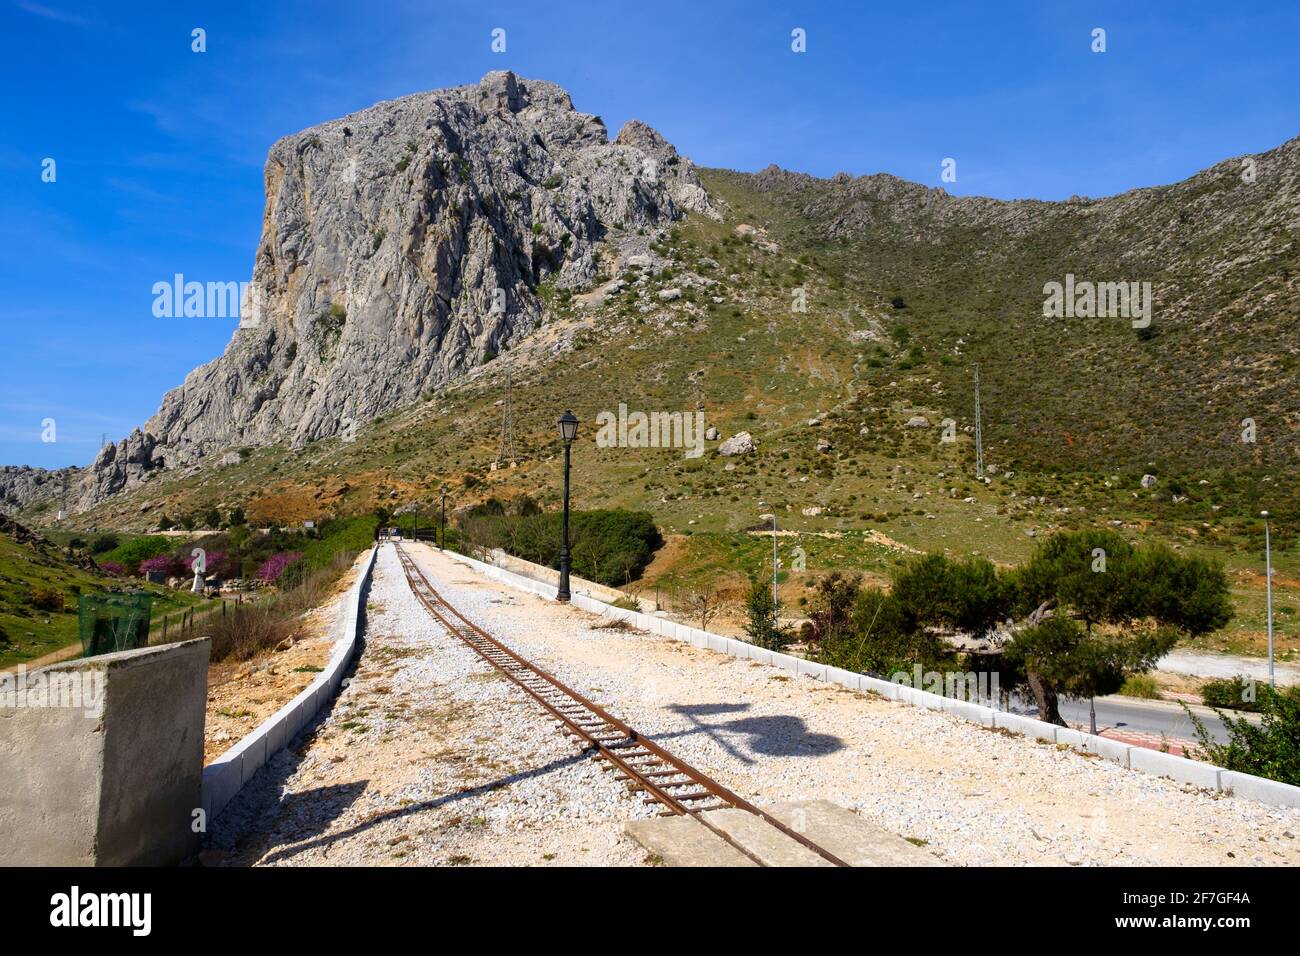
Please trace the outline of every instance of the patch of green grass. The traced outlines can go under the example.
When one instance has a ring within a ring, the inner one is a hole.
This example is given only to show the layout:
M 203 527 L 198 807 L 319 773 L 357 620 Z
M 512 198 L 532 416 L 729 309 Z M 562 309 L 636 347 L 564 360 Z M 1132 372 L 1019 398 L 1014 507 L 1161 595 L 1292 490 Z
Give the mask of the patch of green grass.
M 1155 678 L 1149 674 L 1135 674 L 1127 677 L 1119 693 L 1126 696 L 1144 699 L 1161 699 L 1161 693 Z

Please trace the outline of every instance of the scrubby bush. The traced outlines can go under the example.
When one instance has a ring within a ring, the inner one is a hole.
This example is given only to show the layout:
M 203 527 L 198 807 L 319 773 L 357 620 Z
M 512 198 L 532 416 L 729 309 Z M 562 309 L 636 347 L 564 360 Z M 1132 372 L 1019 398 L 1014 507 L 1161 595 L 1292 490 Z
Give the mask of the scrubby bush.
M 955 561 L 941 554 L 927 554 L 911 561 L 894 575 L 893 592 L 908 616 L 920 626 L 956 629 L 981 636 L 1008 615 L 1015 603 L 1015 583 L 1010 577 L 1000 574 L 989 560 L 977 556 Z
M 1226 769 L 1259 776 L 1293 785 L 1300 785 L 1300 690 L 1294 689 L 1261 693 L 1258 698 L 1258 706 L 1262 719 L 1257 725 L 1245 717 L 1233 717 L 1216 710 L 1227 729 L 1230 739 L 1225 743 L 1217 742 L 1198 717 L 1183 705 L 1195 728 L 1200 743 L 1194 755 Z
M 1240 674 L 1230 678 L 1212 679 L 1205 682 L 1201 688 L 1201 696 L 1204 703 L 1212 707 L 1260 713 L 1263 709 L 1262 698 L 1279 692 L 1267 684 L 1257 682 Z M 1291 689 L 1290 693 L 1300 693 L 1300 689 Z
M 53 588 L 42 585 L 36 585 L 31 588 L 29 603 L 35 609 L 48 612 L 62 612 L 64 608 L 64 596 Z
M 610 586 L 621 586 L 640 576 L 663 541 L 650 513 L 613 510 L 572 512 L 570 516 L 570 548 L 571 570 L 578 576 Z M 461 536 L 478 550 L 500 548 L 508 553 L 532 562 L 558 569 L 561 544 L 562 515 L 558 512 L 517 515 L 503 514 L 504 506 L 482 506 L 478 513 L 465 516 L 460 523 Z
M 142 575 L 153 572 L 163 573 L 169 577 L 178 577 L 184 574 L 186 567 L 178 555 L 172 554 L 165 554 L 146 559 L 139 564 L 139 571 Z
M 109 559 L 124 566 L 129 572 L 134 573 L 138 570 L 141 561 L 170 552 L 174 547 L 174 541 L 164 536 L 144 536 L 120 545 L 107 555 Z
M 91 541 L 90 549 L 93 554 L 102 554 L 113 550 L 119 546 L 119 538 L 116 534 L 107 533 L 96 537 Z
M 281 593 L 272 599 L 235 607 L 230 614 L 212 616 L 204 624 L 205 631 L 211 638 L 211 661 L 231 660 L 246 661 L 274 647 L 294 634 L 303 613 L 324 603 L 336 581 L 352 564 L 354 553 L 338 552 L 323 566 L 307 570 L 291 588 L 282 588 Z M 306 568 L 306 562 L 298 561 L 288 566 L 292 569 Z
M 256 576 L 266 584 L 277 584 L 285 572 L 291 565 L 300 560 L 303 555 L 299 552 L 281 552 L 270 557 L 259 566 Z

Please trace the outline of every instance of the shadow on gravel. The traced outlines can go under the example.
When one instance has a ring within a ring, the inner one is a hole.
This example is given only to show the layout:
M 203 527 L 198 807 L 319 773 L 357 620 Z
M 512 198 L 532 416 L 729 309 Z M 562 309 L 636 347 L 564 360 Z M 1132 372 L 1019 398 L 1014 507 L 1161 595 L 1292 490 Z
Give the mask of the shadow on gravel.
M 345 694 L 367 647 L 367 603 L 373 580 L 373 574 L 360 591 L 357 641 L 352 659 L 344 672 L 340 693 L 330 700 L 287 746 L 272 756 L 227 805 L 218 817 L 209 822 L 209 831 L 202 844 L 204 850 L 218 851 L 226 865 L 239 865 L 257 861 L 269 843 L 270 833 L 288 806 L 312 793 L 338 791 L 331 803 L 329 817 L 322 815 L 315 832 L 321 832 L 363 792 L 367 781 L 295 794 L 286 794 L 284 789 L 288 780 L 295 774 L 312 745 L 316 734 L 331 716 L 340 697 Z M 358 788 L 355 793 L 344 794 L 353 788 Z
M 418 803 L 412 803 L 374 816 L 361 823 L 337 832 L 319 836 L 315 839 L 305 843 L 295 841 L 295 845 L 280 850 L 262 859 L 261 864 L 271 864 L 316 847 L 325 846 L 358 835 L 379 824 L 452 804 L 458 801 L 485 794 L 517 782 L 544 775 L 590 758 L 586 750 L 550 762 L 542 766 L 519 772 L 470 788 Z M 294 802 L 309 800 L 316 794 L 341 788 L 322 788 L 322 791 L 308 791 L 293 797 Z
M 815 757 L 834 752 L 844 747 L 844 742 L 833 735 L 809 732 L 803 718 L 786 715 L 743 716 L 732 719 L 716 719 L 746 712 L 750 704 L 700 704 L 696 705 L 669 705 L 670 711 L 688 718 L 695 725 L 695 729 L 656 735 L 656 739 L 661 741 L 703 732 L 732 756 L 745 763 L 753 763 L 752 755 L 773 756 Z M 742 751 L 733 742 L 737 736 L 745 738 Z

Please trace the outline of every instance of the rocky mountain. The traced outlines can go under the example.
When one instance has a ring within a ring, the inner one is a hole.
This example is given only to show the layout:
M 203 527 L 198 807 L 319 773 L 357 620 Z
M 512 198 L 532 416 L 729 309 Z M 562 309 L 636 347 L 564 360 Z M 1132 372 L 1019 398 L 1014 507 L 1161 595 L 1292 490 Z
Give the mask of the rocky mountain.
M 83 476 L 83 469 L 70 467 L 53 471 L 29 466 L 7 466 L 0 466 L 0 515 L 15 513 L 23 508 L 42 503 L 56 503 L 60 498 L 64 483 L 68 483 L 70 500 L 74 500 Z
M 265 168 L 266 209 L 249 290 L 236 334 L 221 357 L 193 371 L 143 427 L 100 454 L 80 484 L 79 505 L 86 508 L 162 469 L 182 467 L 214 454 L 237 455 L 239 448 L 283 441 L 296 446 L 345 431 L 383 411 L 435 390 L 510 347 L 541 325 L 546 296 L 591 283 L 610 248 L 679 219 L 689 210 L 717 216 L 690 163 L 644 122 L 628 122 L 612 140 L 600 117 L 579 112 L 557 85 L 496 71 L 476 84 L 408 96 L 288 136 L 272 146 Z
M 182 481 L 215 462 L 237 465 L 259 446 L 297 449 L 405 407 L 433 463 L 477 467 L 472 442 L 499 425 L 496 405 L 476 424 L 431 421 L 453 402 L 418 402 L 512 360 L 518 388 L 528 367 L 549 369 L 539 380 L 568 376 L 550 356 L 604 340 L 618 367 L 581 362 L 562 402 L 678 402 L 685 388 L 713 416 L 740 413 L 759 446 L 802 415 L 783 405 L 758 430 L 752 401 L 765 392 L 858 420 L 844 440 L 864 447 L 894 433 L 866 423 L 892 402 L 906 420 L 920 410 L 970 426 L 972 363 L 982 366 L 986 443 L 1026 469 L 1230 469 L 1275 469 L 1300 455 L 1296 373 L 1300 368 L 1300 138 L 1258 155 L 1226 160 L 1178 184 L 1061 202 L 960 197 L 884 174 L 821 179 L 772 167 L 755 174 L 697 169 L 644 123 L 629 122 L 612 141 L 599 118 L 575 111 L 566 92 L 552 84 L 494 72 L 479 83 L 391 101 L 285 138 L 271 149 L 266 168 L 267 208 L 243 322 L 222 357 L 192 372 L 149 422 L 83 470 L 76 500 L 85 509 L 164 473 Z M 1044 289 L 1069 277 L 1088 283 L 1151 283 L 1152 326 L 1138 330 L 1126 317 L 1044 317 Z M 42 486 L 31 471 L 0 478 L 11 503 L 37 500 Z M 386 457 L 413 441 L 383 428 Z M 1247 417 L 1258 426 L 1258 440 L 1240 438 Z M 708 336 L 676 355 L 689 333 Z M 377 461 L 377 445 L 352 459 Z M 304 475 L 320 465 L 295 457 Z

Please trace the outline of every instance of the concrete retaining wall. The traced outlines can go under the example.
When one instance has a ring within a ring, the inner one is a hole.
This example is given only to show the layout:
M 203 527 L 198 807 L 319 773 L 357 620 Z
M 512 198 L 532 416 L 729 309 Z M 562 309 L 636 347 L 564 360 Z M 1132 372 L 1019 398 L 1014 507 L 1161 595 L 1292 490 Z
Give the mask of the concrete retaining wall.
M 59 663 L 24 674 L 19 692 L 17 675 L 6 675 L 3 699 L 16 705 L 0 709 L 0 865 L 82 866 L 171 865 L 197 850 L 198 836 L 193 825 L 200 798 L 210 640 L 203 638 Z M 36 695 L 54 685 L 61 689 L 58 697 Z M 69 704 L 74 689 L 80 698 L 76 706 Z
M 335 638 L 328 663 L 314 681 L 293 699 L 205 768 L 202 773 L 202 806 L 210 821 L 215 818 L 267 760 L 290 743 L 294 738 L 338 692 L 344 674 L 355 652 L 361 622 L 362 600 L 370 579 L 377 551 L 372 547 L 363 559 L 356 579 L 341 603 L 334 625 Z
M 604 617 L 621 620 L 638 629 L 687 642 L 694 646 L 779 667 L 794 675 L 803 675 L 923 708 L 943 711 L 989 728 L 997 728 L 1096 754 L 1123 767 L 1279 806 L 1300 806 L 1300 787 L 1226 770 L 1208 764 L 1088 734 L 1034 719 L 939 695 L 862 674 L 856 674 L 775 651 L 765 650 L 743 641 L 717 635 L 662 618 L 612 606 L 592 598 L 571 586 L 573 606 Z M 446 554 L 466 563 L 492 580 L 554 600 L 557 586 L 447 550 Z

